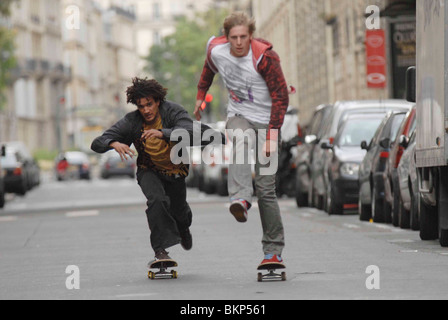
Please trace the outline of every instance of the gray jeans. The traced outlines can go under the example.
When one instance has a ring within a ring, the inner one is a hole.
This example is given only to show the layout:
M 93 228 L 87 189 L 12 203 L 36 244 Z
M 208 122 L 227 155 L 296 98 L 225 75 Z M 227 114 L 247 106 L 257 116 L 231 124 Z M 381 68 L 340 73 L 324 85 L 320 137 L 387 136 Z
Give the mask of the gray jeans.
M 268 130 L 268 125 L 251 122 L 240 115 L 228 119 L 226 128 L 232 132 L 231 130 L 240 129 L 244 132 L 249 132 L 254 133 L 252 146 L 254 151 L 252 157 L 249 139 L 242 139 L 238 138 L 234 135 L 228 135 L 233 142 L 233 162 L 229 166 L 228 188 L 231 200 L 242 199 L 252 204 L 252 199 L 254 191 L 252 181 L 252 165 L 247 160 L 251 158 L 255 160 L 255 186 L 263 231 L 263 239 L 262 237 L 263 250 L 265 254 L 272 254 L 281 255 L 285 244 L 284 231 L 282 220 L 276 194 L 276 171 L 269 174 L 263 173 L 263 169 L 269 167 L 258 155 L 258 149 L 262 147 L 266 140 L 266 134 L 258 130 Z M 242 157 L 244 151 L 245 157 L 244 165 L 237 159 Z

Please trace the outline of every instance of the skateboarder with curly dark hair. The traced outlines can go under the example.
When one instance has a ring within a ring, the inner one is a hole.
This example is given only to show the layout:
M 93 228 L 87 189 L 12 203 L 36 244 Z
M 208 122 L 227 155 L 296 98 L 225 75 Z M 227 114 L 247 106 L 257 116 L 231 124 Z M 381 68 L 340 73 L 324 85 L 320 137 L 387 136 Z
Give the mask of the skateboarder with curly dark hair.
M 193 121 L 186 110 L 180 105 L 165 99 L 167 90 L 155 80 L 133 78 L 133 85 L 127 88 L 127 101 L 137 106 L 137 110 L 128 114 L 109 129 L 101 136 L 94 140 L 91 147 L 93 151 L 100 153 L 113 149 L 124 159 L 136 156 L 130 147 L 133 143 L 138 152 L 137 165 L 137 177 L 138 183 L 147 199 L 147 219 L 151 233 L 151 244 L 154 251 L 156 260 L 170 260 L 166 249 L 180 243 L 185 250 L 190 250 L 193 244 L 190 229 L 192 222 L 192 212 L 187 201 L 187 192 L 185 180 L 189 172 L 188 163 L 173 164 L 170 158 L 170 153 L 174 145 L 170 140 L 171 135 L 175 129 L 186 130 L 191 136 L 193 132 Z

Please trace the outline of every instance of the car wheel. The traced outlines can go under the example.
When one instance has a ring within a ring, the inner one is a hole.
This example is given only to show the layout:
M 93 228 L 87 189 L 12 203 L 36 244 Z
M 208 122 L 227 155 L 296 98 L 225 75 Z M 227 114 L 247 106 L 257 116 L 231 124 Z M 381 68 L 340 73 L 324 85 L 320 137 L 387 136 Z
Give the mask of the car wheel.
M 308 205 L 308 193 L 306 192 L 307 193 L 302 192 L 301 188 L 298 186 L 296 186 L 295 196 L 296 200 L 296 203 L 298 207 L 307 207 Z
M 3 183 L 0 183 L 0 208 L 3 208 L 5 204 L 5 196 L 4 187 Z
M 359 196 L 358 208 L 359 212 L 359 217 L 360 221 L 370 221 L 370 220 L 372 217 L 371 207 L 372 206 L 363 204 L 362 200 L 361 199 L 361 193 Z
M 393 190 L 392 188 L 393 196 L 392 216 L 392 224 L 396 227 L 400 226 L 399 225 L 399 213 L 401 200 L 399 187 L 398 189 L 396 183 L 393 183 Z
M 379 223 L 384 223 L 385 221 L 384 205 L 384 201 L 382 200 L 377 199 L 376 194 L 377 196 L 377 188 L 375 184 L 374 185 L 372 191 L 372 211 L 373 221 Z
M 419 198 L 420 226 L 420 236 L 421 240 L 435 240 L 439 237 L 438 222 L 438 215 L 437 208 L 432 207 L 426 205 L 420 194 Z
M 418 196 L 413 192 L 412 188 L 410 188 L 411 196 L 411 202 L 410 221 L 410 226 L 412 230 L 417 231 L 421 228 L 420 227 L 418 216 Z
M 338 203 L 337 204 L 337 199 L 334 193 L 334 187 L 332 186 L 330 191 L 330 195 L 328 197 L 328 213 L 331 215 L 342 215 L 343 213 L 343 205 Z
M 438 194 L 437 199 L 438 204 L 437 213 L 438 219 L 442 219 L 446 216 L 447 212 L 446 212 L 448 207 L 447 204 L 446 196 L 445 196 L 448 192 L 448 181 L 447 174 L 448 174 L 446 169 L 441 169 L 439 173 L 439 181 L 437 190 Z M 448 230 L 442 228 L 447 226 L 443 224 L 439 220 L 439 242 L 442 247 L 448 247 Z
M 409 229 L 410 227 L 410 212 L 407 210 L 405 208 L 402 200 L 400 200 L 399 215 L 399 224 L 400 228 L 405 229 Z

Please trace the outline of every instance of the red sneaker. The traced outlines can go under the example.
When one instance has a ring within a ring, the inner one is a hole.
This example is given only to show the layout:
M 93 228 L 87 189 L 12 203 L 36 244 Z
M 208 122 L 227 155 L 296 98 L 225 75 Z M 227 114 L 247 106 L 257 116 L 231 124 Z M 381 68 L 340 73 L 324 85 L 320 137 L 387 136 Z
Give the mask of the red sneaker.
M 232 202 L 230 206 L 230 211 L 237 221 L 242 223 L 247 222 L 248 216 L 248 212 L 249 204 L 246 200 L 240 199 L 232 201 Z
M 261 266 L 267 264 L 282 264 L 283 266 L 283 260 L 281 256 L 270 254 L 266 254 L 264 259 L 260 265 Z

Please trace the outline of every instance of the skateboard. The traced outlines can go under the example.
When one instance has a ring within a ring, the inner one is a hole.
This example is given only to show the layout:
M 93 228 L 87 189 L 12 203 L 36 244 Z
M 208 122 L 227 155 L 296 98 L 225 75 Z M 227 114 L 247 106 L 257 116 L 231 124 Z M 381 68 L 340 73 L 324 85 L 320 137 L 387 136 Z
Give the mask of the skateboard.
M 267 263 L 265 264 L 260 264 L 257 270 L 261 271 L 262 270 L 267 270 L 268 273 L 264 273 L 260 272 L 258 274 L 258 282 L 261 282 L 265 280 L 268 281 L 272 281 L 277 280 L 286 281 L 286 272 L 276 273 L 276 270 L 280 269 L 284 269 L 286 268 L 284 264 L 280 263 Z
M 172 260 L 158 260 L 154 262 L 153 262 L 148 265 L 148 267 L 150 270 L 148 273 L 148 278 L 152 280 L 159 279 L 177 279 L 178 275 L 177 271 L 174 270 L 168 271 L 169 268 L 177 267 L 178 265 L 176 261 Z M 157 269 L 160 271 L 156 272 L 151 271 L 151 269 Z

